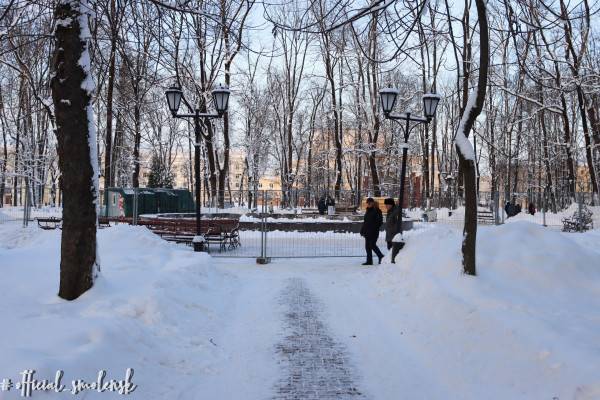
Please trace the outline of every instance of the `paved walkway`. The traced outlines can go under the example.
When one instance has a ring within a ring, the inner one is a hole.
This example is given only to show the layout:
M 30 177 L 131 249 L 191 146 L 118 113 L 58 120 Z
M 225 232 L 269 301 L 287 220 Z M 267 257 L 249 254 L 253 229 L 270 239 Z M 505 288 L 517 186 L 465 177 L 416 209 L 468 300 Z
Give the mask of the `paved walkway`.
M 357 387 L 355 374 L 350 365 L 346 348 L 330 336 L 326 325 L 322 322 L 320 302 L 316 299 L 307 287 L 304 280 L 300 278 L 290 278 L 287 285 L 281 293 L 280 302 L 285 311 L 284 318 L 284 336 L 277 346 L 277 352 L 280 358 L 280 364 L 287 376 L 278 382 L 274 399 L 281 400 L 318 400 L 341 399 L 364 399 L 363 395 Z

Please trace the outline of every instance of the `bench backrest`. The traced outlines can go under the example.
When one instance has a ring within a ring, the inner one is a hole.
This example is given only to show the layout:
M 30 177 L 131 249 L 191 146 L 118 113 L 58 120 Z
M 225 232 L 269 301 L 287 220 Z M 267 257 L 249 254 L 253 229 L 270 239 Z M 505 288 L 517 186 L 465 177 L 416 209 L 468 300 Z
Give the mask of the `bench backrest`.
M 167 231 L 175 233 L 196 233 L 196 221 L 192 219 L 175 219 L 153 218 L 151 219 L 142 219 L 139 221 L 139 225 L 143 225 L 152 230 L 156 230 Z M 239 224 L 239 220 L 235 219 L 210 219 L 210 220 L 201 220 L 201 229 L 202 233 L 213 232 L 211 233 L 229 232 L 236 228 Z

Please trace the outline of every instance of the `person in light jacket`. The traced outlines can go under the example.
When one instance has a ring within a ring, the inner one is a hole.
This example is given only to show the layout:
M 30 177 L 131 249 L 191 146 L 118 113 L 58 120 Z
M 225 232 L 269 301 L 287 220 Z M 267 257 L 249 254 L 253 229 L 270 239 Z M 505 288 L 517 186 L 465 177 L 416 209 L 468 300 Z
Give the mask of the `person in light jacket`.
M 393 247 L 392 241 L 397 232 L 397 225 L 400 211 L 400 207 L 396 207 L 395 203 L 393 198 L 387 198 L 383 201 L 387 211 L 385 231 L 386 233 L 385 239 L 387 244 L 388 251 Z

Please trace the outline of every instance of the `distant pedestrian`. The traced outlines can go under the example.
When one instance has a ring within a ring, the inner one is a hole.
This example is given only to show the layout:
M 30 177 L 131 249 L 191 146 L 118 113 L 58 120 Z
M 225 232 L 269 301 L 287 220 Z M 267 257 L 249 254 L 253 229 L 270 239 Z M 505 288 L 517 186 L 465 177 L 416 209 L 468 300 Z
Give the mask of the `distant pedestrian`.
M 507 215 L 508 218 L 515 216 L 517 213 L 516 209 L 517 210 L 516 206 L 512 203 L 511 202 L 507 202 L 505 207 L 505 211 Z
M 326 204 L 328 207 L 331 206 L 335 206 L 335 202 L 334 198 L 329 195 L 328 194 Z
M 530 202 L 528 208 L 528 210 L 529 214 L 534 215 L 535 215 L 536 209 L 536 208 L 533 202 Z
M 386 225 L 385 229 L 386 235 L 385 240 L 386 240 L 388 251 L 392 248 L 393 244 L 392 241 L 397 232 L 397 224 L 399 216 L 400 207 L 396 207 L 395 203 L 393 198 L 387 198 L 383 201 L 387 211 L 386 220 Z
M 327 198 L 326 204 L 327 206 L 327 211 L 328 215 L 334 215 L 335 213 L 335 201 L 332 197 L 328 195 Z
M 324 196 L 322 197 L 321 197 L 318 203 L 318 210 L 320 215 L 324 215 L 327 209 L 326 201 Z
M 383 217 L 378 205 L 373 198 L 367 198 L 367 208 L 364 217 L 364 219 L 360 234 L 365 238 L 365 247 L 367 255 L 367 261 L 361 265 L 373 265 L 372 252 L 375 252 L 378 257 L 379 265 L 384 256 L 377 245 L 377 240 L 379 236 L 379 231 L 383 223 Z

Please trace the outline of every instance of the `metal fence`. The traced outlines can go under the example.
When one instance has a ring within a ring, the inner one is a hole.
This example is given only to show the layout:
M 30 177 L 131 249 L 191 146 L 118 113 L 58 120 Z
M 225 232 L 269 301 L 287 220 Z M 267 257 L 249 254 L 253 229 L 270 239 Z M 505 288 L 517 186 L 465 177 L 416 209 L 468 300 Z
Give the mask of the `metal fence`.
M 0 206 L 0 224 L 7 223 L 19 223 L 25 226 L 39 218 L 48 218 L 53 217 L 58 218 L 62 218 L 62 207 L 55 205 L 57 198 L 54 194 L 54 188 L 37 186 L 34 188 L 23 185 L 23 187 L 18 187 L 16 191 L 12 188 L 6 188 L 3 200 Z
M 204 218 L 226 217 L 240 219 L 240 247 L 222 250 L 218 245 L 211 245 L 210 253 L 218 257 L 240 257 L 263 258 L 292 257 L 365 257 L 364 240 L 358 233 L 362 220 L 363 211 L 361 207 L 365 197 L 373 194 L 366 192 L 360 194 L 350 191 L 341 191 L 336 198 L 335 193 L 295 190 L 285 193 L 279 190 L 254 191 L 250 197 L 247 191 L 231 192 L 223 208 L 203 204 L 202 211 Z M 564 225 L 563 220 L 587 207 L 591 208 L 594 227 L 600 227 L 600 207 L 591 207 L 593 197 L 585 193 L 578 193 L 574 202 L 560 210 L 552 211 L 551 198 L 533 193 L 521 193 L 511 194 L 511 203 L 521 205 L 521 212 L 509 218 L 505 209 L 506 199 L 502 193 L 480 192 L 478 198 L 479 224 L 483 226 L 525 221 L 560 230 Z M 405 208 L 407 219 L 423 224 L 443 224 L 461 229 L 464 224 L 464 204 L 461 197 L 439 192 L 421 206 Z M 26 200 L 23 206 L 0 208 L 0 223 L 10 222 L 26 224 L 38 218 L 62 217 L 61 207 L 32 207 Z M 328 195 L 335 199 L 335 212 L 330 216 L 327 211 L 319 210 L 319 201 Z M 138 197 L 134 196 L 132 223 L 146 216 L 139 214 L 137 205 Z M 383 231 L 377 244 L 385 252 L 385 241 Z M 178 214 L 179 218 L 194 218 L 194 214 Z M 528 212 L 529 203 L 533 203 L 535 210 L 533 214 Z
M 310 258 L 333 257 L 365 257 L 364 240 L 358 233 L 348 232 L 280 231 L 271 223 L 262 229 L 256 230 L 240 230 L 240 246 L 234 249 L 221 250 L 216 246 L 209 246 L 209 252 L 216 257 L 251 258 Z M 378 246 L 384 251 L 386 244 L 382 233 L 378 241 Z

